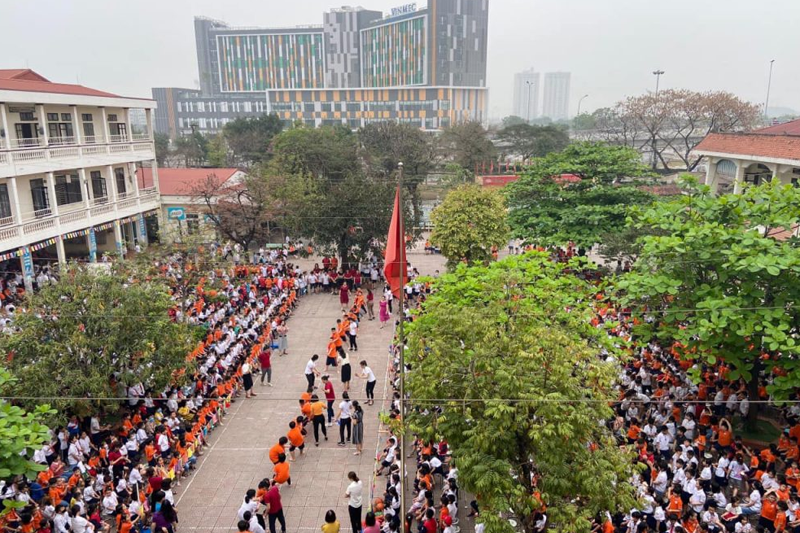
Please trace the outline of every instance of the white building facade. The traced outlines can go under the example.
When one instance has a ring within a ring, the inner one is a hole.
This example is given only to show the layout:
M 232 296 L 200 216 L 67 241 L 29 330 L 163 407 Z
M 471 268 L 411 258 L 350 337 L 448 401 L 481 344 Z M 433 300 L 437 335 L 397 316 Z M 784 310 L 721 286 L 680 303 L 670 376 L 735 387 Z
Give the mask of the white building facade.
M 159 204 L 157 170 L 149 183 L 137 183 L 136 168 L 156 168 L 153 135 L 154 100 L 122 97 L 76 85 L 53 83 L 31 70 L 0 70 L 0 262 L 19 258 L 27 286 L 32 277 L 34 261 L 56 259 L 63 264 L 68 258 L 95 261 L 104 253 L 126 254 L 126 250 L 147 242 L 147 217 L 155 217 Z M 146 124 L 132 125 L 131 118 L 135 109 L 143 110 Z
M 568 72 L 550 72 L 545 74 L 544 81 L 543 101 L 542 116 L 547 117 L 555 121 L 569 118 L 569 109 L 571 74 Z
M 532 68 L 514 75 L 513 109 L 512 114 L 522 118 L 529 122 L 539 116 L 538 111 L 540 87 L 540 73 L 536 72 Z

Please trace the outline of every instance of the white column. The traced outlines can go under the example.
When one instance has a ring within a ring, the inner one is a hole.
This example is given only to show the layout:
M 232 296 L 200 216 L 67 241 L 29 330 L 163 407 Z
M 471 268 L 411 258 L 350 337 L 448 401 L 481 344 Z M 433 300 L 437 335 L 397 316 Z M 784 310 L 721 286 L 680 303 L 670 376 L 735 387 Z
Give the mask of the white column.
M 104 143 L 110 143 L 110 138 L 106 108 L 101 106 L 101 115 L 102 125 L 104 136 Z
M 153 118 L 153 109 L 145 109 L 146 121 L 147 133 L 150 140 L 154 139 Z
M 44 145 L 49 145 L 49 137 L 48 130 L 46 122 L 46 117 L 43 104 L 36 105 L 38 120 L 38 124 L 39 128 L 43 131 L 43 135 Z
M 54 182 L 54 176 L 53 172 L 48 172 L 46 175 L 46 181 L 50 206 L 51 213 L 54 217 L 58 215 L 58 210 L 57 199 L 55 191 Z
M 131 176 L 131 180 L 133 184 L 133 189 L 132 191 L 137 198 L 139 194 L 139 189 L 138 182 L 135 170 L 136 170 L 136 163 L 127 163 L 129 175 Z
M 106 168 L 106 172 L 108 181 L 109 201 L 113 202 L 117 202 L 117 193 L 116 180 L 114 174 L 114 168 L 109 164 Z
M 734 182 L 734 194 L 741 194 L 743 189 L 744 181 L 745 165 L 745 161 L 736 161 L 737 168 L 735 177 Z
M 124 108 L 123 110 L 126 127 L 126 133 L 127 137 L 126 141 L 130 142 L 132 139 L 133 132 L 132 132 L 130 116 L 130 108 Z
M 78 171 L 80 181 L 84 200 L 84 206 L 87 210 L 90 206 L 90 203 L 92 198 L 91 185 L 87 180 L 86 171 L 84 168 L 79 168 Z
M 711 188 L 712 193 L 717 193 L 718 183 L 716 183 L 716 173 L 717 161 L 713 158 L 708 157 L 707 162 L 707 166 L 705 180 L 705 184 Z
M 4 147 L 11 148 L 11 133 L 8 125 L 7 108 L 6 103 L 0 103 L 0 128 L 2 128 L 4 132 L 4 139 L 0 139 L 0 148 Z
M 22 217 L 20 207 L 20 202 L 17 184 L 17 181 L 15 177 L 11 177 L 7 182 L 9 188 L 11 205 L 12 211 L 14 218 L 14 222 L 19 225 L 22 221 Z
M 114 231 L 116 246 L 117 253 L 123 258 L 125 254 L 125 248 L 123 242 L 123 238 L 121 225 L 119 220 L 114 220 Z
M 56 236 L 56 248 L 58 260 L 61 265 L 66 264 L 66 256 L 63 235 Z
M 158 176 L 158 171 L 157 162 L 155 159 L 151 161 L 151 165 L 153 182 L 153 187 L 160 193 L 159 183 Z
M 76 105 L 72 105 L 71 108 L 73 120 L 73 130 L 75 134 L 75 137 L 77 144 L 83 144 L 83 138 L 82 125 L 81 118 Z

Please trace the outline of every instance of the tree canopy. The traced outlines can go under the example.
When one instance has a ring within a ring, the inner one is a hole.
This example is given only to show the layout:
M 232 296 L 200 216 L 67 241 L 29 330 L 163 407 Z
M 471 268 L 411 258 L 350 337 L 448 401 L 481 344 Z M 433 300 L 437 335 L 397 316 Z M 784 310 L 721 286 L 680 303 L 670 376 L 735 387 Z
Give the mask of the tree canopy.
M 166 285 L 156 280 L 133 279 L 132 273 L 114 270 L 107 272 L 72 265 L 62 270 L 58 284 L 46 286 L 26 299 L 23 312 L 14 317 L 18 329 L 14 334 L 0 337 L 0 351 L 9 354 L 6 366 L 17 380 L 7 385 L 9 391 L 18 396 L 56 398 L 50 403 L 61 413 L 73 412 L 81 416 L 94 412 L 103 404 L 103 399 L 124 396 L 124 386 L 140 382 L 155 389 L 163 388 L 177 378 L 175 372 L 187 369 L 186 355 L 193 349 L 194 335 L 188 324 L 172 322 L 167 311 L 174 306 Z M 21 400 L 19 405 L 32 409 L 41 402 L 35 400 Z
M 555 125 L 537 126 L 522 123 L 506 126 L 497 132 L 496 139 L 499 144 L 501 151 L 507 154 L 519 156 L 525 161 L 533 157 L 542 157 L 552 152 L 557 152 L 566 148 L 569 143 L 569 136 L 565 127 Z
M 514 236 L 545 245 L 562 245 L 570 240 L 579 246 L 588 247 L 603 241 L 605 236 L 622 231 L 626 224 L 627 209 L 633 205 L 648 204 L 654 200 L 653 195 L 636 187 L 634 182 L 622 184 L 625 178 L 650 175 L 648 168 L 640 162 L 640 156 L 634 149 L 589 142 L 572 144 L 562 152 L 549 154 L 535 161 L 518 180 L 506 187 L 509 207 L 509 220 Z M 576 182 L 559 176 L 570 174 L 579 178 Z
M 432 135 L 410 124 L 386 121 L 370 123 L 358 131 L 358 139 L 362 149 L 362 155 L 368 173 L 384 178 L 395 179 L 399 161 L 403 163 L 403 184 L 410 194 L 414 214 L 413 224 L 408 224 L 409 228 L 419 226 L 422 215 L 418 188 L 425 180 L 433 166 L 435 153 Z
M 7 479 L 20 475 L 24 475 L 30 479 L 34 479 L 38 471 L 45 470 L 45 466 L 36 464 L 28 458 L 46 442 L 50 439 L 49 430 L 42 422 L 43 418 L 54 414 L 47 403 L 38 404 L 33 411 L 27 412 L 19 406 L 13 405 L 5 400 L 0 400 L 0 458 L 0 479 Z M 0 391 L 5 395 L 8 389 L 15 381 L 6 369 L 0 369 Z M 10 498 L 2 503 L 11 504 Z
M 642 237 L 639 257 L 632 272 L 619 281 L 619 287 L 637 315 L 652 313 L 657 319 L 651 324 L 644 322 L 636 332 L 646 339 L 653 335 L 685 345 L 685 355 L 700 363 L 714 364 L 721 359 L 731 368 L 728 378 L 733 381 L 742 378 L 750 383 L 751 398 L 757 398 L 757 375 L 778 368 L 768 391 L 781 400 L 800 385 L 800 361 L 797 357 L 797 336 L 800 332 L 800 251 L 798 238 L 788 236 L 785 230 L 796 226 L 800 209 L 800 191 L 790 185 L 770 184 L 745 188 L 744 193 L 718 196 L 689 178 L 685 182 L 688 194 L 634 210 L 631 223 L 635 228 L 652 227 L 662 234 Z
M 470 264 L 483 264 L 492 260 L 492 247 L 502 248 L 508 240 L 509 230 L 506 220 L 506 210 L 503 196 L 497 191 L 482 188 L 473 184 L 467 184 L 452 190 L 448 193 L 443 202 L 431 212 L 431 221 L 434 227 L 430 237 L 432 243 L 440 248 L 442 253 L 448 259 L 448 264 L 451 268 L 463 260 Z
M 534 531 L 534 511 L 546 504 L 549 530 L 589 533 L 593 516 L 602 512 L 626 511 L 634 506 L 633 487 L 628 481 L 632 469 L 629 455 L 617 445 L 609 430 L 597 421 L 612 417 L 613 387 L 617 372 L 616 364 L 598 357 L 599 346 L 618 354 L 607 333 L 590 325 L 594 287 L 568 272 L 579 264 L 568 265 L 551 262 L 546 254 L 533 252 L 522 256 L 513 256 L 485 267 L 459 267 L 436 282 L 419 315 L 409 327 L 406 388 L 411 399 L 407 417 L 408 426 L 423 439 L 444 437 L 452 447 L 454 462 L 459 468 L 459 484 L 479 498 L 482 519 L 490 532 L 515 531 L 506 519 L 513 518 L 526 533 Z
M 344 265 L 351 256 L 361 257 L 369 253 L 380 254 L 387 235 L 391 218 L 396 179 L 366 174 L 359 158 L 356 136 L 346 129 L 337 127 L 308 128 L 298 127 L 279 134 L 273 142 L 274 156 L 270 170 L 283 177 L 283 183 L 287 225 L 298 234 L 313 240 L 325 253 L 338 253 Z
M 256 118 L 248 118 L 240 117 L 224 125 L 223 134 L 231 151 L 235 164 L 248 167 L 267 160 L 270 154 L 270 144 L 274 136 L 281 132 L 283 128 L 283 122 L 275 113 L 264 114 Z
M 444 130 L 439 139 L 439 148 L 443 158 L 451 160 L 467 170 L 474 171 L 478 164 L 494 160 L 496 156 L 496 150 L 493 144 L 489 139 L 487 132 L 479 122 L 470 121 L 452 125 Z

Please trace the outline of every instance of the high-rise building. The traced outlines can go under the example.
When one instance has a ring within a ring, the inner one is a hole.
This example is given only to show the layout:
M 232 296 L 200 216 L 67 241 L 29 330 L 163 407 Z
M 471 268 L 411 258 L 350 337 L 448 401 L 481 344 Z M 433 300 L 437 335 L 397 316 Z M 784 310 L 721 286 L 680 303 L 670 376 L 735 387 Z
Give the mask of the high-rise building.
M 538 117 L 538 107 L 540 87 L 540 73 L 535 72 L 533 68 L 527 70 L 514 75 L 513 115 L 520 117 L 528 121 Z
M 543 104 L 542 116 L 547 117 L 553 120 L 560 120 L 567 119 L 569 115 L 570 83 L 571 74 L 568 72 L 551 72 L 545 74 L 544 79 Z
M 137 180 L 137 170 L 146 167 L 156 169 L 153 129 L 154 100 L 124 97 L 77 85 L 55 83 L 28 69 L 0 70 L 0 262 L 19 261 L 26 285 L 30 286 L 34 273 L 34 261 L 65 260 L 69 258 L 94 261 L 103 253 L 123 253 L 137 242 L 147 242 L 149 220 L 154 220 L 159 206 L 157 170 L 148 182 Z M 135 115 L 143 115 L 143 123 L 136 123 Z
M 341 7 L 322 14 L 323 25 L 288 28 L 236 28 L 219 21 L 203 18 L 194 19 L 201 91 L 160 88 L 152 90 L 160 109 L 173 110 L 169 126 L 157 120 L 158 130 L 171 135 L 184 134 L 194 129 L 208 133 L 216 132 L 229 121 L 241 116 L 253 116 L 273 112 L 288 123 L 300 120 L 310 125 L 341 124 L 355 129 L 371 121 L 394 120 L 410 123 L 425 129 L 437 129 L 465 120 L 485 121 L 488 96 L 486 85 L 486 50 L 488 26 L 488 0 L 429 0 L 427 8 L 417 9 L 415 3 L 395 8 L 388 14 L 361 8 Z

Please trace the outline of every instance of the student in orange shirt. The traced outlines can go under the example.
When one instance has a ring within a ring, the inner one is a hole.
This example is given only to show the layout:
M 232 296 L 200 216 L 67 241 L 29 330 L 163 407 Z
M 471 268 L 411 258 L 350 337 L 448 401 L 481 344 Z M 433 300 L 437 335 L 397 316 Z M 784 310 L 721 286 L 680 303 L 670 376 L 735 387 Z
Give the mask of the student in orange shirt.
M 279 485 L 286 483 L 291 487 L 290 466 L 286 459 L 286 455 L 282 453 L 278 458 L 278 462 L 274 465 L 273 470 L 274 471 L 273 478 L 274 482 Z
M 295 450 L 299 449 L 301 457 L 304 453 L 304 446 L 305 448 L 302 426 L 297 424 L 296 421 L 292 421 L 288 424 L 290 428 L 287 436 L 290 446 L 289 450 L 291 457 L 291 461 L 295 461 Z
M 272 447 L 269 451 L 269 460 L 275 465 L 278 461 L 280 454 L 285 453 L 285 447 L 289 441 L 287 437 L 281 436 L 277 444 Z

